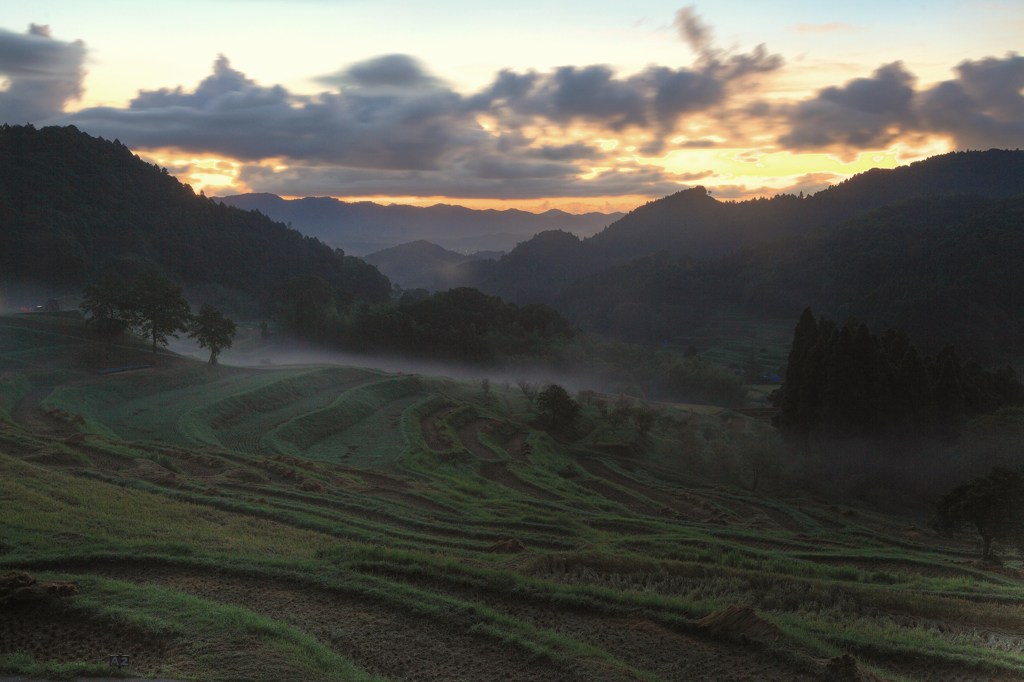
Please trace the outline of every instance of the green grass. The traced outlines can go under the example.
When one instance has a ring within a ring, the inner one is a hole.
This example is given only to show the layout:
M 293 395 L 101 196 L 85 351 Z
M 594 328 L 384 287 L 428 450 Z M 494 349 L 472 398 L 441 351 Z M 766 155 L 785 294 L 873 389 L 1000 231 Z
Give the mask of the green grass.
M 408 614 L 460 641 L 490 641 L 514 660 L 543 662 L 595 678 L 659 679 L 653 662 L 673 652 L 655 651 L 631 660 L 601 633 L 608 622 L 634 621 L 716 645 L 695 625 L 702 616 L 733 604 L 748 604 L 784 634 L 761 652 L 792 670 L 815 671 L 815 660 L 850 651 L 874 671 L 894 680 L 908 677 L 899 662 L 912 658 L 926 668 L 1024 679 L 1024 654 L 1006 637 L 985 637 L 986 628 L 1012 633 L 1024 630 L 1024 581 L 1015 561 L 1002 570 L 970 563 L 974 547 L 921 531 L 928 522 L 810 498 L 744 490 L 744 452 L 773 438 L 770 426 L 707 407 L 653 405 L 660 415 L 646 440 L 629 425 L 608 424 L 596 409 L 587 408 L 588 433 L 576 443 L 566 443 L 532 426 L 532 409 L 516 387 L 420 377 L 333 366 L 272 369 L 212 368 L 160 355 L 149 370 L 102 376 L 75 358 L 102 356 L 73 320 L 2 318 L 0 356 L 9 365 L 0 386 L 0 566 L 78 582 L 80 591 L 68 604 L 96 622 L 115 622 L 177 642 L 193 663 L 171 662 L 168 676 L 206 679 L 370 679 L 361 666 L 301 618 L 263 613 L 189 592 L 188 581 L 158 586 L 103 578 L 103 566 L 165 567 L 186 575 L 240 576 L 320 594 L 341 594 L 387 612 Z M 19 652 L 0 657 L 0 671 L 54 677 L 106 673 L 88 661 L 41 661 Z M 747 337 L 767 343 L 782 336 L 781 328 L 731 329 L 726 318 L 719 321 L 721 360 L 738 356 Z M 428 447 L 421 423 L 448 408 L 434 425 L 449 446 L 437 453 Z M 525 554 L 490 551 L 492 545 L 511 538 L 523 544 Z M 595 627 L 573 629 L 558 618 L 563 611 Z M 382 645 L 403 647 L 381 630 Z M 523 434 L 522 452 L 507 444 Z M 487 431 L 466 427 L 485 419 Z
M 359 682 L 380 679 L 366 674 L 310 636 L 290 626 L 244 609 L 196 598 L 171 590 L 85 576 L 61 574 L 42 574 L 45 579 L 76 580 L 82 593 L 71 600 L 71 606 L 99 621 L 115 622 L 154 636 L 170 638 L 183 644 L 185 657 L 194 668 L 196 680 L 230 680 L 248 676 L 264 678 L 277 675 L 278 679 L 297 678 L 312 680 L 350 680 Z

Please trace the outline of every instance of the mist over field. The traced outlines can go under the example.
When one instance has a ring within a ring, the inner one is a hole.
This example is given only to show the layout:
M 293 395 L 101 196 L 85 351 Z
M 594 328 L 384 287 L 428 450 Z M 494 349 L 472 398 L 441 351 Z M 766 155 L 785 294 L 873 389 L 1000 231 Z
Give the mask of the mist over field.
M 248 350 L 225 350 L 218 360 L 223 365 L 257 369 L 269 369 L 316 365 L 332 365 L 376 369 L 386 372 L 449 378 L 472 382 L 488 381 L 493 384 L 510 386 L 515 390 L 519 382 L 526 382 L 536 389 L 555 382 L 574 393 L 581 390 L 612 391 L 612 386 L 598 378 L 563 373 L 529 364 L 513 369 L 489 368 L 454 362 L 436 362 L 390 354 L 373 354 L 347 353 L 293 341 L 275 342 L 261 348 Z M 190 339 L 181 337 L 170 341 L 167 347 L 173 352 L 202 361 L 208 359 L 208 353 Z

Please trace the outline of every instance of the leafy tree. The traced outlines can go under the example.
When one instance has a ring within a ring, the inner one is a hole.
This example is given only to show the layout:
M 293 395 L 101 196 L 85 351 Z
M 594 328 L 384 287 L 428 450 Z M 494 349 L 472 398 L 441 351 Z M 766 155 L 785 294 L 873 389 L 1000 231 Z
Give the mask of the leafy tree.
M 236 325 L 210 304 L 203 304 L 198 315 L 193 321 L 189 330 L 189 336 L 196 339 L 200 346 L 210 350 L 209 364 L 216 365 L 219 354 L 222 350 L 230 348 L 236 331 Z
M 982 539 L 982 560 L 987 561 L 992 558 L 992 540 L 1015 543 L 1020 547 L 1024 542 L 1024 476 L 1021 472 L 995 468 L 991 472 L 960 485 L 947 493 L 936 505 L 937 516 L 936 527 L 943 532 L 954 533 L 972 525 Z
M 116 336 L 132 326 L 135 319 L 135 305 L 132 286 L 112 272 L 108 272 L 85 287 L 80 307 L 86 315 L 87 324 L 94 325 L 100 335 L 107 337 Z
M 135 316 L 133 325 L 141 335 L 152 340 L 152 353 L 156 353 L 158 344 L 166 346 L 168 336 L 176 336 L 175 332 L 188 330 L 192 317 L 189 305 L 182 295 L 181 288 L 159 274 L 151 272 L 138 277 L 134 285 Z
M 564 388 L 556 384 L 551 384 L 537 395 L 536 404 L 539 422 L 548 429 L 568 434 L 574 434 L 576 422 L 581 410 L 580 406 L 568 393 Z

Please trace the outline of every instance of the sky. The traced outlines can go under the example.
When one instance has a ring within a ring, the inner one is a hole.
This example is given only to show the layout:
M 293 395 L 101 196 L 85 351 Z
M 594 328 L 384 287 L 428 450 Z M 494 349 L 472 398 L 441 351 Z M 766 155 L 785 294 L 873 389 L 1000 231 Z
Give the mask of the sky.
M 725 200 L 815 191 L 872 167 L 891 167 L 952 150 L 1024 147 L 1024 56 L 1018 54 L 1024 35 L 1024 1 L 895 0 L 849 3 L 731 0 L 686 4 L 652 0 L 486 3 L 448 0 L 420 3 L 372 0 L 179 0 L 172 2 L 37 0 L 5 8 L 0 24 L 0 121 L 12 124 L 73 125 L 90 134 L 119 141 L 209 196 L 268 191 L 285 197 L 330 196 L 350 200 L 544 210 L 623 210 L 698 184 Z

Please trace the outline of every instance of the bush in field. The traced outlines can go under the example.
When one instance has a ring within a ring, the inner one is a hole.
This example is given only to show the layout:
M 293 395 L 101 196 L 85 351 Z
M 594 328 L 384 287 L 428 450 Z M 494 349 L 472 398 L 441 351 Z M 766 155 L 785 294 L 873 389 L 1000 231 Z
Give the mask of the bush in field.
M 567 435 L 571 435 L 575 433 L 576 422 L 580 414 L 581 409 L 579 404 L 568 393 L 564 388 L 556 384 L 551 384 L 537 395 L 536 405 L 540 424 L 549 430 Z

